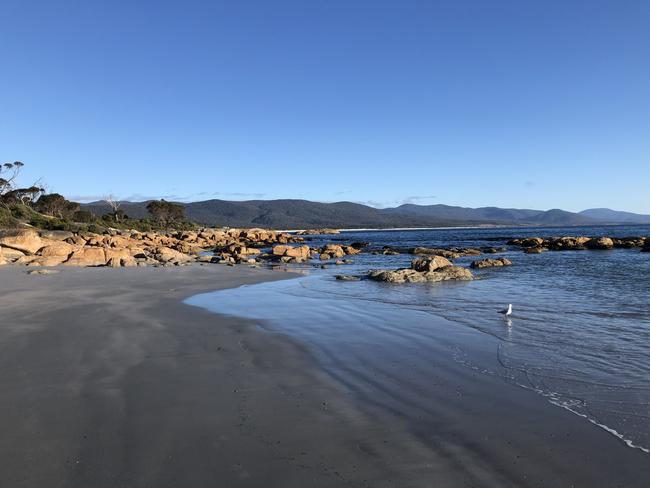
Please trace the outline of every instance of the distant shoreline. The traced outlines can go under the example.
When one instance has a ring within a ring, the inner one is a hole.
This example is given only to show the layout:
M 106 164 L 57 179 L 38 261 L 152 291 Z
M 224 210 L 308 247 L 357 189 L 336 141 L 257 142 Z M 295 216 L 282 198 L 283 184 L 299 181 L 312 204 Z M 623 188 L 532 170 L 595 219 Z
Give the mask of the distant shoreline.
M 459 226 L 427 227 L 406 227 L 384 228 L 343 228 L 329 227 L 337 230 L 340 232 L 369 232 L 392 231 L 414 231 L 437 230 L 458 230 L 481 229 L 535 229 L 570 228 L 615 227 L 623 226 L 626 227 L 645 227 L 649 224 L 635 223 L 605 223 L 603 224 L 558 225 L 517 225 L 513 224 L 495 225 Z M 275 230 L 278 232 L 294 234 L 300 232 L 316 230 L 314 229 L 295 229 L 285 230 Z

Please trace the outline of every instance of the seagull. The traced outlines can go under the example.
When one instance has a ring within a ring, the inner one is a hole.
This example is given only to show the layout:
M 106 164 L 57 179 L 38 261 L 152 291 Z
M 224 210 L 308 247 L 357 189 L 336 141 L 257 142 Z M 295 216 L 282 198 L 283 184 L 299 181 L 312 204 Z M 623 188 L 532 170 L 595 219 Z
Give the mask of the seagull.
M 510 316 L 512 313 L 512 304 L 509 304 L 507 309 L 501 310 L 497 312 L 501 314 L 502 314 L 506 317 Z

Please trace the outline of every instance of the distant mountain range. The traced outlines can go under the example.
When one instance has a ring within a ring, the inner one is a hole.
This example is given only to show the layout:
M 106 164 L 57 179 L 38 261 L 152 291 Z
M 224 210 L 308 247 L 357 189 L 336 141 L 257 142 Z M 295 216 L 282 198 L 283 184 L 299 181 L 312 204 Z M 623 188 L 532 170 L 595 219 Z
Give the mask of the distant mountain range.
M 239 227 L 265 227 L 278 229 L 339 228 L 391 228 L 495 225 L 571 226 L 605 224 L 650 224 L 650 216 L 606 209 L 590 209 L 577 213 L 556 209 L 549 210 L 515 209 L 492 207 L 471 208 L 443 205 L 423 205 L 407 204 L 392 208 L 379 209 L 351 202 L 322 203 L 304 200 L 261 200 L 239 201 L 212 200 L 184 203 L 188 218 L 202 224 Z M 141 218 L 148 216 L 146 202 L 121 202 L 121 208 L 130 217 Z M 106 202 L 101 201 L 81 205 L 99 216 L 111 210 Z

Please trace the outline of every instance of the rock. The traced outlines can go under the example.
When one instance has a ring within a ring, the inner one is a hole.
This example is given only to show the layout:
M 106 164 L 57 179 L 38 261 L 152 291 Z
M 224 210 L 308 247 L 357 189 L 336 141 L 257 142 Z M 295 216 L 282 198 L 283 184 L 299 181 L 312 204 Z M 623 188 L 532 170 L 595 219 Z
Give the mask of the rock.
M 402 283 L 407 282 L 411 283 L 422 282 L 437 282 L 451 280 L 472 280 L 473 276 L 468 269 L 458 266 L 453 265 L 437 269 L 436 271 L 420 272 L 413 269 L 383 270 L 376 270 L 370 271 L 368 276 L 373 280 L 394 283 Z
M 165 246 L 161 246 L 156 248 L 153 253 L 153 257 L 158 261 L 165 263 L 183 263 L 193 260 L 190 256 Z
M 471 263 L 471 267 L 477 269 L 481 269 L 491 267 L 497 267 L 510 266 L 513 264 L 509 259 L 501 257 L 503 258 L 491 259 L 486 259 L 474 261 Z
M 335 275 L 336 280 L 345 281 L 359 281 L 361 277 L 349 275 L 344 275 L 338 274 L 340 275 Z
M 4 257 L 4 256 L 1 246 L 0 248 L 0 265 L 5 265 L 9 263 L 10 261 Z
M 528 248 L 525 248 L 524 251 L 525 253 L 530 254 L 538 254 L 543 252 L 548 251 L 548 249 L 541 247 L 532 247 Z
M 311 229 L 301 230 L 296 232 L 296 235 L 311 235 L 332 234 L 339 234 L 340 232 L 339 230 L 335 229 L 324 228 L 322 229 Z
M 365 248 L 369 245 L 369 242 L 352 242 L 350 246 L 354 248 L 359 250 Z
M 0 250 L 5 259 L 6 259 L 10 262 L 16 261 L 18 259 L 26 255 L 22 251 L 17 250 L 5 247 L 6 248 L 4 248 L 0 246 Z
M 614 243 L 612 239 L 607 237 L 601 237 L 597 238 L 590 239 L 586 241 L 585 245 L 588 249 L 595 250 L 606 250 L 614 248 Z
M 440 268 L 451 266 L 453 265 L 449 260 L 442 256 L 434 255 L 435 256 L 414 259 L 411 263 L 411 269 L 420 272 L 425 272 L 434 271 Z
M 67 266 L 79 266 L 83 267 L 92 266 L 104 266 L 107 261 L 104 248 L 96 247 L 84 247 L 76 250 L 63 264 Z
M 305 260 L 309 258 L 310 250 L 308 246 L 297 246 L 281 245 L 277 245 L 273 247 L 272 252 L 275 256 L 282 256 L 298 258 Z
M 32 270 L 27 272 L 28 275 L 50 275 L 59 273 L 59 271 L 58 270 L 40 269 L 38 270 Z
M 0 232 L 0 246 L 17 250 L 29 254 L 34 254 L 43 246 L 42 241 L 37 231 L 29 229 L 27 230 L 5 231 Z
M 523 247 L 536 247 L 540 246 L 544 243 L 544 239 L 539 237 L 531 237 L 529 238 L 519 239 L 519 245 Z
M 50 241 L 49 243 L 38 251 L 38 254 L 43 257 L 64 257 L 67 259 L 78 247 L 72 245 L 64 241 Z
M 127 249 L 105 249 L 105 253 L 106 265 L 110 267 L 135 267 L 138 263 L 135 258 Z
M 44 230 L 39 232 L 40 237 L 46 239 L 59 241 L 63 241 L 74 237 L 73 233 L 68 231 L 54 230 Z
M 60 265 L 67 259 L 67 256 L 53 256 L 45 257 L 35 256 L 31 256 L 32 260 L 28 263 L 24 263 L 29 267 L 39 266 L 46 267 L 52 267 Z
M 412 254 L 425 255 L 436 255 L 444 257 L 450 259 L 454 259 L 462 256 L 461 253 L 445 249 L 436 248 L 417 247 L 410 251 Z

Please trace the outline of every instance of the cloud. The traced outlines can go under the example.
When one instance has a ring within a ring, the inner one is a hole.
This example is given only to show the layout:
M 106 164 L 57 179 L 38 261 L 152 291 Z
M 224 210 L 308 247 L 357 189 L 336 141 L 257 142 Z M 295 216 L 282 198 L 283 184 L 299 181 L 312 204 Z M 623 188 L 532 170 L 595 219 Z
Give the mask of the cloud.
M 405 198 L 401 203 L 404 204 L 416 204 L 425 200 L 430 200 L 435 199 L 438 197 L 436 195 L 432 195 L 424 196 L 416 195 L 414 196 L 410 196 Z
M 268 195 L 266 194 L 268 193 L 256 193 L 236 192 L 214 192 L 210 195 L 215 196 L 219 196 L 240 197 L 244 197 L 263 198 Z
M 102 194 L 103 195 L 65 195 L 65 197 L 69 200 L 76 202 L 81 202 L 85 203 L 90 202 L 99 201 L 104 199 L 106 195 Z

